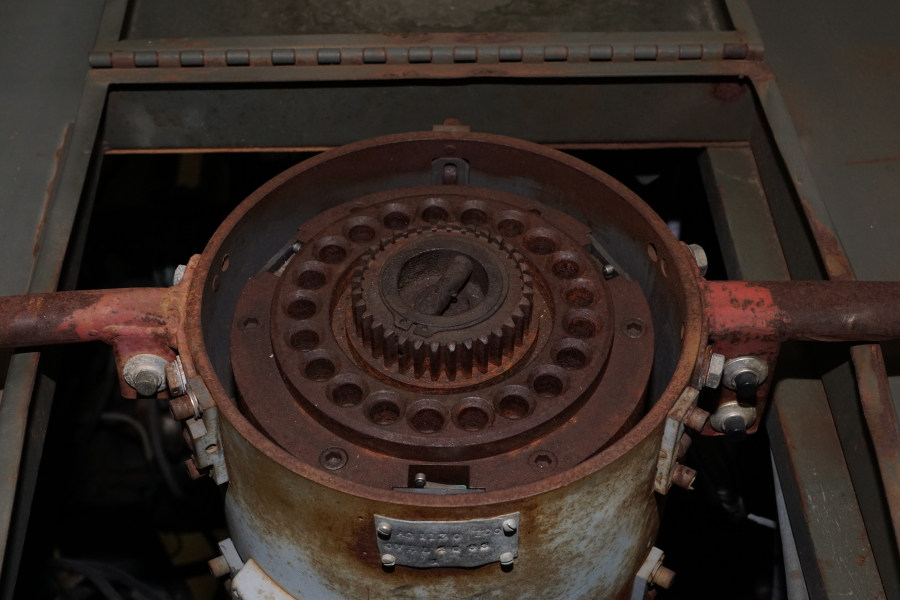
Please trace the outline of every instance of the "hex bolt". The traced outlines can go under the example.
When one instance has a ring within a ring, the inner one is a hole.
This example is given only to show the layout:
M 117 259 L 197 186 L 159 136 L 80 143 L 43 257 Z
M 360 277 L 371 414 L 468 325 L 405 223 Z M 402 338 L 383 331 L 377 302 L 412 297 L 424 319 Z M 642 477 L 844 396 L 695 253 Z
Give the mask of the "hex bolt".
M 154 396 L 159 392 L 166 389 L 166 367 L 168 363 L 164 358 L 151 354 L 140 354 L 131 357 L 123 366 L 122 375 L 126 383 L 137 391 L 139 395 L 147 397 Z
M 187 470 L 189 476 L 192 480 L 196 480 L 204 476 L 204 474 L 200 472 L 195 461 L 193 456 L 185 461 L 185 466 Z
M 692 406 L 687 412 L 683 421 L 684 425 L 696 431 L 701 431 L 705 426 L 710 417 L 710 413 L 696 406 Z
M 186 265 L 178 265 L 175 270 L 173 276 L 173 281 L 172 285 L 174 286 L 180 284 L 185 274 L 187 267 Z
M 507 519 L 503 521 L 502 526 L 503 529 L 506 534 L 514 534 L 517 530 L 517 522 L 513 519 Z
M 713 389 L 718 388 L 721 383 L 725 365 L 725 359 L 724 355 L 714 353 L 710 355 L 709 363 L 705 380 L 704 386 Z
M 514 556 L 512 552 L 502 552 L 499 557 L 499 561 L 502 566 L 508 566 L 513 564 L 514 560 Z
M 675 576 L 675 572 L 664 566 L 660 565 L 652 576 L 652 583 L 664 589 L 669 589 L 673 582 Z
M 396 556 L 389 554 L 383 554 L 381 557 L 382 564 L 386 567 L 391 567 L 395 566 L 396 562 Z
M 697 244 L 689 244 L 688 248 L 693 256 L 698 266 L 701 276 L 705 276 L 709 266 L 707 254 L 701 246 Z
M 726 438 L 733 442 L 737 442 L 743 440 L 747 435 L 747 424 L 745 419 L 742 415 L 734 414 L 727 417 L 722 421 L 723 433 L 725 434 Z
M 418 488 L 424 488 L 427 483 L 427 479 L 425 473 L 417 473 L 414 477 L 414 486 Z
M 377 526 L 377 531 L 380 536 L 384 538 L 390 538 L 392 531 L 392 526 L 389 522 L 385 521 L 381 521 Z
M 208 561 L 209 568 L 211 573 L 214 577 L 222 577 L 231 573 L 231 570 L 224 556 L 218 556 Z
M 682 464 L 677 464 L 672 475 L 672 483 L 688 490 L 693 490 L 692 485 L 698 473 L 693 469 Z
M 169 402 L 169 407 L 172 417 L 177 421 L 183 421 L 194 416 L 195 414 L 193 404 L 188 396 L 181 396 L 174 399 Z

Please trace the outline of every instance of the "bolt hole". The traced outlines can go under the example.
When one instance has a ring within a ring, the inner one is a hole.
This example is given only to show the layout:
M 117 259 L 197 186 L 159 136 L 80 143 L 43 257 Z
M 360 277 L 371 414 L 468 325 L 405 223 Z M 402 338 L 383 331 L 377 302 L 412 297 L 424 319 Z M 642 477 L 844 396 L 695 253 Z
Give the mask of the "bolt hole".
M 355 406 L 361 402 L 363 398 L 363 391 L 358 385 L 351 383 L 347 383 L 337 386 L 332 393 L 332 398 L 335 403 L 342 407 L 350 407 Z
M 296 319 L 307 319 L 311 317 L 316 313 L 317 307 L 316 303 L 311 300 L 304 298 L 303 298 L 292 301 L 288 306 L 287 311 L 289 316 Z
M 508 419 L 520 419 L 525 417 L 529 414 L 530 406 L 528 400 L 523 396 L 515 394 L 504 396 L 499 402 L 499 407 L 501 415 Z
M 581 266 L 574 254 L 566 252 L 560 252 L 551 260 L 551 270 L 556 277 L 563 279 L 572 279 L 578 276 L 581 271 Z
M 482 430 L 488 425 L 490 418 L 486 411 L 478 407 L 471 406 L 461 409 L 457 417 L 457 425 L 462 429 L 466 431 L 478 431 Z
M 212 444 L 208 446 L 207 446 L 205 450 L 207 454 L 215 454 L 217 451 L 217 446 L 216 444 Z
M 213 279 L 212 285 L 213 291 L 218 291 L 220 284 L 220 280 L 218 275 L 215 275 Z
M 408 215 L 399 211 L 393 211 L 386 214 L 383 218 L 383 223 L 386 228 L 394 230 L 401 229 L 408 226 L 410 223 L 410 219 Z
M 423 220 L 433 224 L 442 221 L 447 221 L 449 216 L 447 210 L 440 206 L 432 205 L 423 210 L 422 215 Z
M 290 344 L 293 349 L 300 351 L 306 351 L 311 350 L 317 347 L 319 343 L 319 336 L 315 331 L 309 330 L 302 330 L 292 334 L 290 338 Z
M 487 215 L 485 211 L 476 208 L 472 208 L 464 211 L 461 215 L 460 219 L 463 224 L 469 226 L 479 226 L 484 225 L 487 221 Z
M 598 315 L 593 311 L 581 309 L 572 311 L 565 317 L 564 328 L 567 334 L 578 339 L 586 339 L 591 338 L 597 335 L 601 329 L 601 326 Z
M 558 251 L 561 246 L 560 240 L 556 234 L 548 229 L 541 228 L 531 230 L 526 236 L 524 242 L 525 247 L 531 252 L 538 255 L 548 255 Z
M 320 463 L 326 470 L 338 470 L 342 468 L 346 465 L 348 458 L 347 452 L 340 448 L 329 448 L 320 455 Z
M 297 283 L 302 289 L 311 290 L 318 289 L 325 285 L 327 278 L 323 272 L 317 270 L 309 269 L 301 272 L 297 277 Z
M 247 317 L 242 321 L 241 326 L 242 330 L 247 331 L 255 329 L 259 326 L 259 320 L 253 317 Z
M 444 425 L 444 417 L 438 410 L 431 408 L 422 408 L 415 412 L 410 421 L 411 426 L 417 431 L 424 434 L 432 434 L 441 430 Z
M 379 425 L 391 425 L 398 421 L 401 413 L 398 405 L 389 401 L 379 401 L 370 407 L 369 415 L 372 421 Z
M 362 224 L 351 227 L 347 233 L 347 237 L 353 242 L 358 243 L 367 243 L 374 239 L 376 233 L 374 229 L 367 225 Z
M 549 374 L 542 374 L 534 378 L 532 385 L 533 390 L 541 397 L 550 398 L 554 398 L 562 394 L 564 387 L 563 381 L 555 375 Z
M 660 261 L 660 266 L 662 274 L 667 277 L 668 275 L 667 268 L 668 270 L 667 261 L 664 257 Z
M 595 300 L 595 294 L 593 289 L 587 285 L 574 285 L 566 290 L 564 296 L 567 303 L 572 306 L 580 308 L 586 307 L 592 304 Z
M 336 369 L 335 365 L 329 358 L 316 358 L 307 363 L 305 369 L 305 373 L 308 378 L 314 381 L 325 381 L 334 376 Z
M 521 235 L 525 229 L 525 224 L 519 220 L 507 218 L 499 221 L 496 227 L 497 231 L 504 237 L 515 237 Z
M 555 469 L 558 462 L 558 460 L 552 452 L 541 450 L 531 455 L 530 460 L 531 467 L 538 471 L 549 471 Z
M 586 354 L 581 349 L 573 347 L 567 347 L 558 351 L 555 358 L 558 365 L 567 370 L 579 370 L 586 366 L 588 359 Z M 535 380 L 535 386 L 541 378 L 540 377 Z M 558 379 L 556 381 L 560 383 Z
M 536 207 L 533 207 L 528 209 L 529 211 L 530 212 L 536 215 L 540 216 L 542 213 L 541 209 Z
M 226 254 L 223 258 L 222 260 L 221 267 L 221 271 L 223 272 L 227 271 L 227 270 L 229 266 L 229 255 Z
M 647 248 L 648 254 L 652 261 L 658 261 L 658 253 L 655 245 L 651 242 L 649 243 Z
M 329 244 L 324 246 L 319 250 L 318 257 L 322 262 L 329 264 L 337 264 L 343 262 L 348 254 L 345 248 L 335 244 Z

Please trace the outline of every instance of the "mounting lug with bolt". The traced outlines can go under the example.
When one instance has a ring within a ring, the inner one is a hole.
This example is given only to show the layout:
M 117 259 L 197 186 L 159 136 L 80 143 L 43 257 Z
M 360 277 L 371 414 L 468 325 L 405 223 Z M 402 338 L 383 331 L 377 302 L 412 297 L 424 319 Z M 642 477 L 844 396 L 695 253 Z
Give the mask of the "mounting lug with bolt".
M 718 388 L 721 383 L 724 371 L 726 360 L 724 355 L 714 353 L 710 355 L 706 376 L 704 383 L 705 387 L 713 389 Z
M 165 390 L 167 386 L 166 368 L 167 362 L 164 358 L 151 354 L 140 354 L 130 358 L 123 367 L 123 377 L 127 384 L 133 388 L 142 396 L 149 397 Z
M 748 428 L 756 422 L 756 408 L 736 401 L 732 401 L 721 405 L 717 409 L 710 417 L 710 426 L 716 431 L 724 434 L 730 441 L 740 441 L 746 437 Z

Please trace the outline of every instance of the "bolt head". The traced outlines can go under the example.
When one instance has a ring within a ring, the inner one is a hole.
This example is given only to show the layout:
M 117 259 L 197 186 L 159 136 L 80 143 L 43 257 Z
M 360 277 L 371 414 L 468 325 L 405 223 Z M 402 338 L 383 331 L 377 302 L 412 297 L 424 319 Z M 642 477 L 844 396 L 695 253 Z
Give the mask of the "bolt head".
M 414 477 L 414 483 L 415 487 L 421 488 L 426 486 L 427 482 L 427 476 L 423 473 L 417 473 Z
M 391 567 L 395 566 L 396 562 L 396 556 L 389 554 L 383 554 L 381 557 L 382 564 L 387 567 Z
M 186 271 L 187 265 L 178 265 L 174 271 L 173 280 L 173 285 L 178 285 L 182 281 Z
M 134 376 L 134 387 L 139 394 L 147 397 L 156 395 L 157 392 L 162 383 L 158 373 L 153 371 L 145 370 Z
M 512 534 L 516 532 L 517 528 L 517 524 L 514 519 L 507 519 L 502 522 L 502 527 L 505 533 Z
M 724 355 L 714 353 L 710 357 L 708 368 L 705 381 L 705 386 L 713 389 L 717 388 L 721 383 L 726 361 Z
M 392 526 L 389 522 L 383 521 L 378 524 L 377 529 L 378 534 L 382 537 L 387 538 L 391 536 L 392 530 Z
M 698 266 L 701 276 L 705 276 L 709 266 L 707 254 L 701 246 L 696 244 L 690 244 L 688 247 Z
M 505 552 L 500 555 L 499 560 L 501 565 L 505 566 L 512 565 L 514 561 L 514 556 L 512 552 Z

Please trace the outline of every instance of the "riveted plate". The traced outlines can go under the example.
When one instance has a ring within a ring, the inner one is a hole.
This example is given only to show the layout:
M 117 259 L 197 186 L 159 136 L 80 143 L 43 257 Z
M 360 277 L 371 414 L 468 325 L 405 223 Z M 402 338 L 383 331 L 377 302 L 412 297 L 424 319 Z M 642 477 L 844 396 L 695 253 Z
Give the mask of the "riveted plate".
M 437 567 L 476 567 L 500 561 L 501 554 L 510 552 L 515 558 L 518 554 L 519 512 L 491 518 L 460 521 L 407 521 L 376 515 L 374 521 L 374 530 L 380 554 L 394 556 L 397 565 L 422 568 Z M 378 529 L 381 523 L 390 524 L 390 535 L 381 534 Z M 502 524 L 511 519 L 515 524 L 514 531 L 506 532 Z

